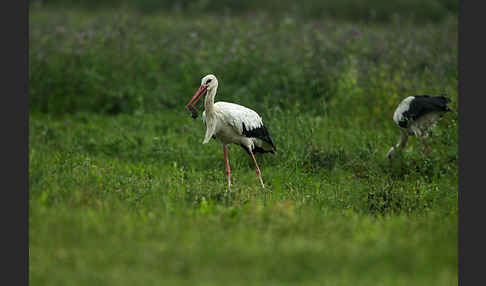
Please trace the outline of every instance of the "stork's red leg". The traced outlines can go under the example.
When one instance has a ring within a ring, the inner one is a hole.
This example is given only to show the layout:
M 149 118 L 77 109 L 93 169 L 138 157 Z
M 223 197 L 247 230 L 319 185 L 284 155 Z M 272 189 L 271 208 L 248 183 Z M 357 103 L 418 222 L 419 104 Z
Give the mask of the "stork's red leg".
M 430 146 L 427 145 L 425 139 L 425 137 L 423 136 L 419 137 L 421 138 L 424 148 L 423 148 L 425 152 L 426 148 L 429 153 L 431 152 Z
M 255 158 L 253 153 L 251 149 L 249 149 L 249 151 L 250 153 L 254 163 L 256 167 L 256 172 L 258 176 L 261 183 L 263 189 L 265 188 L 264 185 L 261 175 L 261 173 Z
M 230 191 L 231 182 L 230 178 L 231 176 L 230 172 L 230 168 L 228 154 L 226 145 L 223 144 L 223 149 L 226 165 L 226 169 L 228 185 L 228 190 Z

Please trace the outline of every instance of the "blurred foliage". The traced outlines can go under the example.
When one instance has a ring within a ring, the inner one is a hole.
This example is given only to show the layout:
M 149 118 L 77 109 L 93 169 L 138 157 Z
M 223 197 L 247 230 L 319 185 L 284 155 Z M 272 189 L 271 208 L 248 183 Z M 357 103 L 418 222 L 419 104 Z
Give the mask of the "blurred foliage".
M 41 9 L 30 12 L 29 71 L 30 111 L 57 114 L 86 111 L 110 114 L 146 112 L 159 112 L 165 109 L 182 108 L 197 88 L 202 77 L 208 73 L 216 74 L 220 83 L 216 100 L 234 101 L 261 110 L 271 106 L 320 113 L 365 114 L 367 118 L 381 120 L 390 117 L 392 110 L 403 97 L 419 93 L 436 95 L 445 93 L 452 98 L 455 106 L 457 91 L 457 19 L 453 17 L 440 24 L 417 25 L 405 20 L 398 20 L 385 26 L 380 25 L 333 21 L 304 21 L 290 17 L 280 19 L 270 18 L 262 14 L 249 18 L 223 16 L 218 18 L 203 16 L 196 18 L 175 15 L 157 14 L 146 16 L 124 10 L 116 10 L 112 13 L 61 11 L 54 13 Z
M 458 15 L 459 2 L 452 0 L 394 0 L 390 1 L 384 0 L 332 0 L 328 1 L 310 0 L 297 1 L 285 0 L 270 0 L 266 1 L 250 0 L 245 1 L 231 0 L 181 0 L 177 1 L 163 0 L 139 0 L 135 1 L 125 0 L 85 0 L 81 1 L 69 0 L 29 0 L 30 6 L 63 7 L 91 9 L 127 7 L 135 9 L 144 13 L 151 13 L 160 11 L 190 14 L 196 16 L 201 14 L 226 15 L 245 15 L 257 12 L 263 12 L 277 16 L 287 15 L 289 14 L 308 19 L 320 19 L 328 17 L 339 19 L 377 21 L 383 22 L 390 21 L 395 17 L 412 17 L 418 21 L 439 21 L 450 15 Z

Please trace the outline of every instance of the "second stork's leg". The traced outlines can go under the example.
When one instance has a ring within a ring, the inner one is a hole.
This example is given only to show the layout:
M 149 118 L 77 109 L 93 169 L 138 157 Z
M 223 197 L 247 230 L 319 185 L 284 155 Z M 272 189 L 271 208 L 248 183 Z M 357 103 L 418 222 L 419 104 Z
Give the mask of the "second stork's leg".
M 425 140 L 425 135 L 426 135 L 421 129 L 417 129 L 417 130 L 413 132 L 415 132 L 416 136 L 420 138 L 422 143 L 422 152 L 425 153 L 426 149 L 428 149 L 430 153 L 430 147 L 427 146 Z
M 251 149 L 249 149 L 250 153 L 251 156 L 256 167 L 256 172 L 258 176 L 261 183 L 263 189 L 265 188 L 264 185 L 261 175 L 261 173 L 255 158 L 253 153 Z
M 425 153 L 425 150 L 427 150 L 429 154 L 431 151 L 430 146 L 427 145 L 425 140 L 425 136 L 421 136 L 420 138 L 421 138 L 423 145 L 423 149 Z
M 231 178 L 230 169 L 229 160 L 228 155 L 227 146 L 223 144 L 223 149 L 226 165 L 227 180 L 228 184 L 228 191 L 231 191 L 231 181 L 230 176 Z

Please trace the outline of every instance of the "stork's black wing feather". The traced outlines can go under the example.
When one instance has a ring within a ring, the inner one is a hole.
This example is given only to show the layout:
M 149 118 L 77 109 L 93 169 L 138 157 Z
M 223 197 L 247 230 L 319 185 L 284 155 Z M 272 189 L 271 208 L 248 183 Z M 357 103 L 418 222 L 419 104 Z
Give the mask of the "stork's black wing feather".
M 409 118 L 407 119 L 415 120 L 424 115 L 431 112 L 446 112 L 451 111 L 447 105 L 450 101 L 450 99 L 443 96 L 416 95 L 410 103 L 409 109 L 403 113 L 404 117 Z
M 266 142 L 272 146 L 275 151 L 276 149 L 273 140 L 270 135 L 267 129 L 263 124 L 259 127 L 255 128 L 249 130 L 245 125 L 243 122 L 243 135 L 247 137 L 259 138 L 260 139 Z

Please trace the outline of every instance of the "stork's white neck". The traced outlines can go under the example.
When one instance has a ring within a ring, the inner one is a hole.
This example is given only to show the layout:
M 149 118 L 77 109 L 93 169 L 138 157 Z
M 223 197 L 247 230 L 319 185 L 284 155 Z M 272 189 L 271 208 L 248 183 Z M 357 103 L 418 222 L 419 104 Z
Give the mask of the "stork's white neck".
M 216 94 L 217 88 L 217 86 L 215 86 L 215 87 L 208 91 L 208 92 L 205 98 L 205 108 L 206 114 L 211 113 L 213 112 L 214 108 L 214 98 Z

